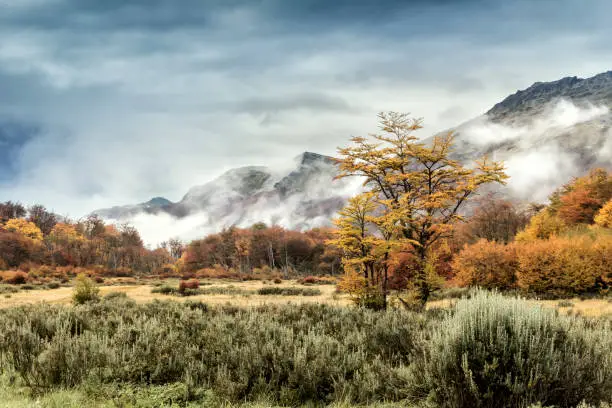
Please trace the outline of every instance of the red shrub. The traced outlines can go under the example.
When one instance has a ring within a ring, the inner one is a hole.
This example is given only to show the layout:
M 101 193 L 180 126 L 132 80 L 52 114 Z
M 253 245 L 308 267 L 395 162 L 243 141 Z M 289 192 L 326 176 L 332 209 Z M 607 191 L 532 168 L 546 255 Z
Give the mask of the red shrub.
M 4 277 L 3 281 L 8 284 L 24 284 L 28 281 L 29 277 L 26 273 L 19 271 L 17 272 L 13 272 L 8 274 Z
M 186 289 L 198 289 L 200 285 L 198 280 L 196 279 L 193 279 L 189 280 L 182 280 L 179 284 L 179 292 L 183 293 Z

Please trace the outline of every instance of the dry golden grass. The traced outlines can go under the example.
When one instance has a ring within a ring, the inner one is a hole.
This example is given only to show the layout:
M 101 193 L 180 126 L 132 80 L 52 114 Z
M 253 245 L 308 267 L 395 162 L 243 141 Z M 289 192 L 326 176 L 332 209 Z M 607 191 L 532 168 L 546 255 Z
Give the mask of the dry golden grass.
M 190 297 L 170 296 L 151 292 L 156 287 L 149 282 L 136 283 L 132 280 L 124 280 L 120 278 L 107 281 L 114 285 L 100 285 L 100 294 L 103 296 L 111 292 L 122 292 L 140 304 L 154 300 L 200 301 L 210 304 L 230 304 L 243 307 L 257 306 L 267 304 L 288 304 L 315 303 L 339 306 L 347 306 L 352 303 L 347 295 L 336 293 L 336 285 L 315 285 L 310 287 L 321 290 L 321 294 L 317 296 L 265 296 L 254 294 L 243 295 L 239 294 L 233 295 L 222 294 L 189 296 Z M 55 304 L 70 304 L 72 299 L 72 287 L 62 287 L 57 289 L 20 291 L 9 296 L 0 295 L 0 308 L 43 302 Z M 529 300 L 529 302 L 540 304 L 545 307 L 556 308 L 562 313 L 578 314 L 584 316 L 612 316 L 612 301 L 604 299 L 581 299 L 569 299 L 572 305 L 568 307 L 560 306 L 559 300 Z M 259 281 L 250 281 L 240 282 L 220 280 L 207 280 L 208 285 L 201 288 L 232 286 L 236 288 L 254 292 L 263 287 L 306 287 L 294 281 L 284 281 L 280 284 L 266 283 Z M 444 299 L 429 302 L 427 308 L 446 308 L 451 307 L 457 299 Z M 172 279 L 162 282 L 172 286 L 178 286 L 178 280 Z
M 315 296 L 264 296 L 255 294 L 241 295 L 201 295 L 185 297 L 171 296 L 156 293 L 152 293 L 153 285 L 149 284 L 134 285 L 126 284 L 115 286 L 100 286 L 100 295 L 104 296 L 110 292 L 123 292 L 137 302 L 142 303 L 149 302 L 155 299 L 184 301 L 188 300 L 201 301 L 211 304 L 224 304 L 228 303 L 238 306 L 256 306 L 265 304 L 308 303 L 320 303 L 332 305 L 343 306 L 350 304 L 350 300 L 345 295 L 335 294 L 335 285 L 320 285 L 311 287 L 321 290 L 321 295 Z M 9 297 L 0 296 L 0 308 L 42 302 L 57 304 L 69 304 L 72 299 L 72 287 L 63 287 L 58 289 L 46 290 L 37 290 L 23 291 L 13 294 Z M 265 284 L 260 281 L 232 282 L 210 280 L 215 287 L 223 287 L 230 286 L 249 291 L 255 291 L 260 288 L 273 286 L 282 287 L 306 287 L 293 281 L 285 281 L 280 284 Z M 178 280 L 168 280 L 168 285 L 178 286 Z M 204 289 L 212 286 L 203 286 Z

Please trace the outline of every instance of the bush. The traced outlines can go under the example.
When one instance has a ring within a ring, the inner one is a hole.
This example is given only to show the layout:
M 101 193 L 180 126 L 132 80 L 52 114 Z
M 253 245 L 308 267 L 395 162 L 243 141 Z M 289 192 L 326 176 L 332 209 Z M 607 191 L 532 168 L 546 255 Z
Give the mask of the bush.
M 319 289 L 307 288 L 301 288 L 287 287 L 283 288 L 279 287 L 265 287 L 260 289 L 256 292 L 260 295 L 268 295 L 291 296 L 316 296 L 321 295 L 321 291 Z
M 178 289 L 170 286 L 168 285 L 164 285 L 157 287 L 153 288 L 151 292 L 154 293 L 162 294 L 167 295 L 177 294 L 178 293 Z
M 179 294 L 184 294 L 187 289 L 193 290 L 194 289 L 198 289 L 200 286 L 200 282 L 196 279 L 192 279 L 188 280 L 184 280 L 180 281 L 178 289 Z
M 297 281 L 299 284 L 306 285 L 323 285 L 328 284 L 333 285 L 337 283 L 336 279 L 332 277 L 322 276 L 307 276 Z
M 529 223 L 524 230 L 523 230 L 516 235 L 516 241 L 521 242 L 530 242 L 536 240 L 548 239 L 564 232 L 568 228 L 564 221 L 557 216 L 552 214 L 547 208 L 532 217 Z
M 92 280 L 85 275 L 83 273 L 77 277 L 72 297 L 75 304 L 82 304 L 99 300 L 99 289 Z
M 0 294 L 11 295 L 9 294 L 17 293 L 19 292 L 19 288 L 13 286 L 7 285 L 0 285 Z
M 21 285 L 26 283 L 29 279 L 29 277 L 26 273 L 19 271 L 17 272 L 13 272 L 9 273 L 4 276 L 3 282 L 9 284 Z
M 123 292 L 112 291 L 108 293 L 104 296 L 105 301 L 106 300 L 119 299 L 128 299 L 127 293 Z
M 197 389 L 210 389 L 223 403 L 265 400 L 284 406 L 310 405 L 334 402 L 365 403 L 382 400 L 398 400 L 395 369 L 409 363 L 415 345 L 414 336 L 425 324 L 423 317 L 400 311 L 381 312 L 316 305 L 288 306 L 262 306 L 248 310 L 231 307 L 209 307 L 192 303 L 160 302 L 139 305 L 132 302 L 103 300 L 76 308 L 42 305 L 0 310 L 0 354 L 3 366 L 15 371 L 33 388 L 53 389 L 89 384 L 102 384 L 94 389 L 114 384 L 130 384 L 134 386 L 159 386 L 183 383 L 185 400 L 197 398 Z
M 532 306 L 520 299 L 505 298 L 497 294 L 479 290 L 472 298 L 458 301 L 455 313 L 447 317 L 428 334 L 422 336 L 422 352 L 406 374 L 408 389 L 413 398 L 426 398 L 442 407 L 518 407 L 541 402 L 543 406 L 574 407 L 582 401 L 593 403 L 610 400 L 612 393 L 612 331 L 607 323 L 588 323 L 580 319 L 559 316 L 555 311 Z
M 514 245 L 505 245 L 500 243 L 483 240 L 481 240 L 472 245 L 466 246 L 455 256 L 452 266 L 455 273 L 457 283 L 461 286 L 477 286 L 490 289 L 494 288 L 505 290 L 514 288 L 516 283 L 516 274 L 518 267 L 518 259 Z
M 518 247 L 519 268 L 517 272 L 517 283 L 522 290 L 533 293 L 550 296 L 567 296 L 598 291 L 610 285 L 612 258 L 612 237 L 601 236 L 594 240 L 587 237 L 561 238 L 556 238 L 546 241 L 535 241 Z

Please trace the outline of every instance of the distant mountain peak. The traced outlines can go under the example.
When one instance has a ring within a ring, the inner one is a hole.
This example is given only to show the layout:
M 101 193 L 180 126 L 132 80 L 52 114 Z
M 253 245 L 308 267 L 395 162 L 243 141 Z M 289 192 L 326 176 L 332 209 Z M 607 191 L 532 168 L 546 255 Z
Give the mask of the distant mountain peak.
M 575 76 L 569 76 L 552 82 L 536 82 L 526 89 L 517 91 L 492 107 L 486 114 L 491 121 L 501 121 L 511 116 L 516 117 L 522 115 L 528 117 L 541 113 L 550 104 L 561 99 L 566 99 L 581 107 L 587 104 L 612 106 L 612 71 L 608 71 L 589 78 L 579 78 Z
M 295 158 L 299 165 L 309 165 L 319 163 L 331 164 L 335 163 L 335 159 L 332 157 L 312 152 L 306 151 Z
M 153 207 L 161 207 L 169 205 L 173 204 L 172 203 L 171 201 L 163 197 L 155 197 L 143 204 Z

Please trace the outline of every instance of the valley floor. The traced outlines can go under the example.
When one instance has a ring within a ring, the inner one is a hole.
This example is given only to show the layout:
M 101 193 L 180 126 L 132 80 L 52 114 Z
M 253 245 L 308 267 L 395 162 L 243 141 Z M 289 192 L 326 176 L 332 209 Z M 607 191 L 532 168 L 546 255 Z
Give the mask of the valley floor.
M 178 286 L 178 280 L 172 279 L 161 281 L 139 283 L 129 278 L 116 278 L 107 285 L 100 285 L 100 296 L 113 292 L 123 293 L 138 303 L 146 303 L 154 300 L 199 301 L 214 305 L 230 304 L 236 306 L 245 307 L 258 306 L 268 304 L 291 304 L 313 303 L 337 306 L 347 306 L 352 303 L 347 295 L 337 293 L 335 285 L 317 285 L 309 287 L 318 289 L 321 293 L 315 296 L 298 296 L 260 295 L 255 292 L 263 287 L 294 288 L 306 288 L 293 280 L 284 281 L 280 284 L 257 281 L 238 282 L 212 279 L 202 282 L 206 285 L 201 288 L 223 288 L 242 293 L 230 294 L 205 294 L 185 297 L 179 296 L 172 296 L 151 292 L 161 285 Z M 585 298 L 587 299 L 574 298 L 562 300 L 529 300 L 529 302 L 557 309 L 562 313 L 593 317 L 606 316 L 612 316 L 612 299 Z M 0 295 L 0 308 L 45 302 L 52 304 L 70 304 L 72 299 L 73 286 L 66 286 L 55 289 L 35 290 L 22 290 L 17 293 Z M 457 299 L 441 299 L 428 302 L 428 308 L 449 308 Z

